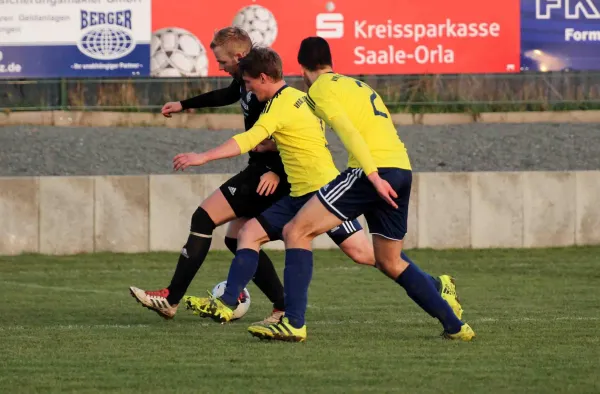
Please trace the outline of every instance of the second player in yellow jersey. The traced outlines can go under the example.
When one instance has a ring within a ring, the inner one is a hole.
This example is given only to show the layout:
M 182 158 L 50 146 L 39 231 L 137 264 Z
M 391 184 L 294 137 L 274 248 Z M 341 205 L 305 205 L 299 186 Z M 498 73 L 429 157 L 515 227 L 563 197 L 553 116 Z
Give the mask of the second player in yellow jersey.
M 411 169 L 410 161 L 405 146 L 398 136 L 395 126 L 392 121 L 391 116 L 381 97 L 368 85 L 356 79 L 331 72 L 321 73 L 310 87 L 308 94 L 307 101 L 317 116 L 325 120 L 338 134 L 349 151 L 348 167 L 355 168 L 363 168 L 368 175 L 378 167 L 391 167 L 405 169 Z M 352 133 L 359 133 L 366 144 L 366 148 L 362 142 Z M 345 117 L 340 115 L 346 115 L 351 124 L 344 124 Z M 367 148 L 373 159 L 371 161 L 365 153 Z
M 284 281 L 286 308 L 285 315 L 292 329 L 304 329 L 307 303 L 307 290 L 312 276 L 309 268 L 313 265 L 312 241 L 317 236 L 349 219 L 364 215 L 373 238 L 373 244 L 378 268 L 404 288 L 409 296 L 430 315 L 437 318 L 444 328 L 443 336 L 452 339 L 471 340 L 474 334 L 470 327 L 462 322 L 458 316 L 461 311 L 455 312 L 440 293 L 431 277 L 423 272 L 402 253 L 403 240 L 407 230 L 408 209 L 412 180 L 412 172 L 406 149 L 398 136 L 389 112 L 378 94 L 360 81 L 334 73 L 332 67 L 333 63 L 329 44 L 321 37 L 308 37 L 302 41 L 298 54 L 298 61 L 301 67 L 304 80 L 310 88 L 307 101 L 314 113 L 328 123 L 340 138 L 349 153 L 349 167 L 310 199 L 286 227 L 286 250 L 294 252 L 286 254 L 286 277 Z

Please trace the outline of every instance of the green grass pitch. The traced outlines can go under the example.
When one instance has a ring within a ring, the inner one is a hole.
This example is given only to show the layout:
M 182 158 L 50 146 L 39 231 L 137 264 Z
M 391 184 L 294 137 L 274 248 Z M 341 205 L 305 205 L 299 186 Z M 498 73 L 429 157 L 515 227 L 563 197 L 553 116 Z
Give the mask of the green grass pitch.
M 176 253 L 130 254 L 102 254 L 61 257 L 30 255 L 0 258 L 0 392 L 54 392 L 259 393 L 264 392 L 313 393 L 596 393 L 600 392 L 600 247 L 525 250 L 407 251 L 424 270 L 436 275 L 444 273 L 454 274 L 465 311 L 464 320 L 471 324 L 478 336 L 471 344 L 440 340 L 441 326 L 412 303 L 401 288 L 373 268 L 355 266 L 338 251 L 317 251 L 307 314 L 308 339 L 306 343 L 275 343 L 255 340 L 246 332 L 247 324 L 263 318 L 271 309 L 266 299 L 251 283 L 252 304 L 249 313 L 241 320 L 224 326 L 196 317 L 182 307 L 173 321 L 166 321 L 137 304 L 127 291 L 130 285 L 152 290 L 168 285 L 177 257 Z M 188 292 L 200 296 L 226 277 L 231 257 L 228 253 L 211 253 Z M 270 252 L 281 274 L 283 254 Z

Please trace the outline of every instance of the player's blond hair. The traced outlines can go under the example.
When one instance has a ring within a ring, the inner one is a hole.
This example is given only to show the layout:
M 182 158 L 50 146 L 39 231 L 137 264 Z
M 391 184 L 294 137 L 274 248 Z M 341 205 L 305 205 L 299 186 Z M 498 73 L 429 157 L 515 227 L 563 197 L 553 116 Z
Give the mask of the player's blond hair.
M 210 44 L 210 48 L 213 49 L 217 47 L 224 47 L 231 55 L 240 53 L 243 54 L 247 54 L 252 48 L 252 42 L 247 32 L 241 28 L 232 26 L 230 27 L 223 28 L 215 32 L 213 39 Z

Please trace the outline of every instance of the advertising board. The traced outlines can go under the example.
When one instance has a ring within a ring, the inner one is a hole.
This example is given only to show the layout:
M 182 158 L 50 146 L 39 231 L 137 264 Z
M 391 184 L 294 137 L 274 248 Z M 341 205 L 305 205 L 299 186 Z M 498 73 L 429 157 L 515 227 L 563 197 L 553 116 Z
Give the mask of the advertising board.
M 0 78 L 80 77 L 127 76 L 149 76 L 150 39 L 151 35 L 151 0 L 0 0 Z
M 521 20 L 522 30 L 521 51 L 522 57 L 521 61 L 523 70 L 537 71 L 590 70 L 600 70 L 600 0 L 521 0 Z
M 215 30 L 231 25 L 239 26 L 248 31 L 256 45 L 270 46 L 282 56 L 286 75 L 299 75 L 296 57 L 300 42 L 304 37 L 318 35 L 327 39 L 331 45 L 336 71 L 345 74 L 407 74 L 510 73 L 519 72 L 519 0 L 506 0 L 482 4 L 480 0 L 463 0 L 452 2 L 441 0 L 371 0 L 367 2 L 311 0 L 300 1 L 262 0 L 232 0 L 216 4 L 203 0 L 153 0 L 151 75 L 165 77 L 190 76 L 222 76 L 209 47 Z

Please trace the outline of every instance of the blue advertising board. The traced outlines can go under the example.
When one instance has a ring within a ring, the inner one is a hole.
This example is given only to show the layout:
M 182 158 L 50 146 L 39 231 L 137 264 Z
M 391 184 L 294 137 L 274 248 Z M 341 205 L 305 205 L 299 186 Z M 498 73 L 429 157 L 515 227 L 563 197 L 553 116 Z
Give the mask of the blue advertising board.
M 558 71 L 571 70 L 575 71 L 592 70 L 600 70 L 600 0 L 521 0 L 521 69 L 525 71 Z
M 0 0 L 0 78 L 100 77 L 148 76 L 150 67 L 151 13 L 151 0 L 96 0 L 72 1 L 50 0 L 46 1 L 20 0 Z

